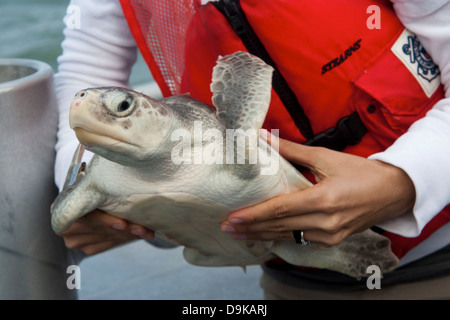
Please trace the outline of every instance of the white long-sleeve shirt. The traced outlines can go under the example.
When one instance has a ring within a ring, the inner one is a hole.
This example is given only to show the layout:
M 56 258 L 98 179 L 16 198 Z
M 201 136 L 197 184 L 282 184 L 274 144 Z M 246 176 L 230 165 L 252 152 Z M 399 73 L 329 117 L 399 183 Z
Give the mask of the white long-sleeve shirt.
M 379 226 L 384 229 L 408 237 L 418 236 L 425 225 L 444 207 L 450 203 L 450 12 L 450 0 L 392 0 L 398 16 L 407 29 L 416 34 L 441 71 L 441 80 L 445 88 L 446 98 L 437 103 L 424 118 L 418 121 L 387 150 L 369 157 L 392 164 L 403 169 L 413 181 L 416 191 L 416 202 L 413 210 L 395 219 L 383 222 Z M 80 89 L 99 86 L 118 86 L 127 87 L 132 66 L 136 60 L 137 47 L 123 14 L 118 0 L 72 0 L 70 5 L 79 7 L 81 16 L 80 25 L 76 28 L 64 28 L 65 39 L 62 44 L 63 53 L 58 59 L 59 69 L 55 77 L 56 88 L 59 110 L 59 124 L 55 173 L 56 184 L 61 190 L 74 151 L 78 142 L 68 123 L 69 106 L 73 96 Z M 430 253 L 450 243 L 450 224 L 447 224 L 402 259 L 402 264 Z

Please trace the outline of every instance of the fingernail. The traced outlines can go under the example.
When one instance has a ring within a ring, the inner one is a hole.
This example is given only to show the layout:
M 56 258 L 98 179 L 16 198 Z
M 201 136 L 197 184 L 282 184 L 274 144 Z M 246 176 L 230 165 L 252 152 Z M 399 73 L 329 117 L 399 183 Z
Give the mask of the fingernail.
M 247 238 L 248 237 L 244 234 L 232 234 L 232 238 L 236 240 L 246 240 Z
M 154 238 L 152 234 L 146 234 L 139 237 L 143 238 L 141 239 L 148 240 L 152 240 Z
M 125 228 L 126 227 L 122 224 L 116 223 L 114 225 L 113 223 L 111 227 L 116 230 L 124 230 Z
M 138 236 L 142 236 L 146 233 L 138 229 L 131 229 L 131 234 Z
M 245 222 L 242 219 L 238 218 L 232 218 L 227 221 L 230 222 L 232 224 L 241 224 Z
M 224 232 L 231 233 L 236 231 L 235 228 L 228 224 L 225 224 L 221 226 L 221 230 Z

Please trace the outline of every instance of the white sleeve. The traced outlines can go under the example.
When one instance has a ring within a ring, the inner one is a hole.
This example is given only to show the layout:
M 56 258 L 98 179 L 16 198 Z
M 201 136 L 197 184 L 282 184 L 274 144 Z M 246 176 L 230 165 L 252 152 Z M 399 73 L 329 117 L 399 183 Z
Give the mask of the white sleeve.
M 446 98 L 438 102 L 427 114 L 424 118 L 418 121 L 388 149 L 384 152 L 373 155 L 370 159 L 377 159 L 394 165 L 404 170 L 413 181 L 416 191 L 416 202 L 412 212 L 403 215 L 397 218 L 379 224 L 380 228 L 408 237 L 418 236 L 425 225 L 450 202 L 450 0 L 392 0 L 396 13 L 407 29 L 416 34 L 423 45 L 440 69 L 441 73 L 441 81 L 444 86 Z
M 58 59 L 58 71 L 55 75 L 55 85 L 59 115 L 59 123 L 56 148 L 55 173 L 55 182 L 58 188 L 62 189 L 67 171 L 78 143 L 74 133 L 69 126 L 69 105 L 76 91 L 90 87 L 113 86 L 129 87 L 129 76 L 137 55 L 136 44 L 132 36 L 118 0 L 71 0 L 69 8 L 78 10 L 70 10 L 64 19 L 74 19 L 73 14 L 80 14 L 79 24 L 67 23 L 64 33 L 65 38 L 62 44 L 63 53 Z

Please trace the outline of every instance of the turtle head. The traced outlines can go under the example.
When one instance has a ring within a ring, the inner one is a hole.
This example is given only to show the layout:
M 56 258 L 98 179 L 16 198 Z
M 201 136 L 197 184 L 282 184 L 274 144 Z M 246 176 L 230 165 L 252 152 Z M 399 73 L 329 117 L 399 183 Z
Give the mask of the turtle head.
M 170 110 L 164 103 L 137 92 L 123 88 L 111 87 L 93 88 L 80 91 L 76 94 L 71 104 L 69 117 L 70 127 L 74 130 L 78 140 L 90 150 L 110 160 L 127 165 L 132 161 L 142 163 L 153 157 L 159 148 L 167 139 L 172 129 L 172 114 Z

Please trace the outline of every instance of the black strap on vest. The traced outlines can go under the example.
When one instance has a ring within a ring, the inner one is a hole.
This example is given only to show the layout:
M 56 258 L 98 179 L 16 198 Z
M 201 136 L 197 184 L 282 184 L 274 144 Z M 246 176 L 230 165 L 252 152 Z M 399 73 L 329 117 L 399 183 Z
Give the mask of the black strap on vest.
M 227 19 L 234 30 L 250 53 L 262 59 L 267 64 L 274 68 L 272 87 L 278 95 L 302 134 L 307 140 L 312 139 L 314 135 L 308 118 L 306 116 L 295 95 L 292 91 L 279 71 L 276 65 L 251 27 L 240 5 L 240 2 L 235 0 L 222 0 L 211 2 Z
M 222 0 L 211 2 L 224 16 L 228 21 L 247 49 L 249 53 L 259 57 L 267 64 L 274 68 L 272 86 L 302 134 L 307 140 L 306 145 L 315 146 L 321 146 L 340 151 L 349 145 L 354 145 L 360 142 L 367 130 L 356 111 L 350 115 L 339 120 L 337 126 L 315 136 L 309 120 L 305 114 L 295 95 L 279 71 L 276 65 L 259 39 L 251 27 L 241 7 L 239 0 Z
M 350 115 L 339 120 L 337 126 L 319 134 L 315 136 L 311 139 L 306 142 L 305 145 L 314 146 L 320 146 L 328 148 L 334 150 L 340 151 L 344 150 L 347 146 L 356 144 L 360 142 L 362 138 L 367 132 L 367 130 L 359 116 L 357 112 L 355 112 Z

